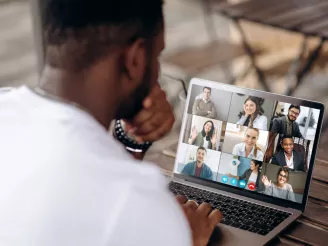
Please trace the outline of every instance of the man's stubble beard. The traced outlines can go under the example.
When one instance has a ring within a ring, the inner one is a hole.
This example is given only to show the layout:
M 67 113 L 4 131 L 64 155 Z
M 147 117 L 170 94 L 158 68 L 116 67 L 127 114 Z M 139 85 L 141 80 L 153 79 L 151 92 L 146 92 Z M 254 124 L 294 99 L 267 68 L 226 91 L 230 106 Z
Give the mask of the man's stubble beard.
M 147 60 L 147 64 L 145 69 L 145 73 L 144 75 L 141 83 L 136 89 L 129 97 L 122 101 L 117 110 L 116 117 L 114 118 L 119 119 L 125 119 L 130 120 L 134 118 L 142 109 L 143 107 L 143 103 L 144 99 L 148 96 L 151 90 L 152 81 L 152 69 L 150 61 L 150 55 L 148 55 Z

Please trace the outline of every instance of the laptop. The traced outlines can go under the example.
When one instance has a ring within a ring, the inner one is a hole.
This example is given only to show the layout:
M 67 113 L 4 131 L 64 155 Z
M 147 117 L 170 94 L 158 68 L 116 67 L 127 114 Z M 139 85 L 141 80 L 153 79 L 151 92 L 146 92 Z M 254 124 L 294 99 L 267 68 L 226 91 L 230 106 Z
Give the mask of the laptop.
M 220 240 L 219 245 L 265 245 L 300 216 L 305 210 L 307 201 L 324 112 L 323 104 L 316 102 L 251 89 L 241 88 L 227 84 L 194 78 L 190 82 L 175 161 L 173 176 L 169 183 L 170 190 L 176 195 L 183 195 L 198 203 L 207 202 L 222 212 L 224 217 L 218 226 Z

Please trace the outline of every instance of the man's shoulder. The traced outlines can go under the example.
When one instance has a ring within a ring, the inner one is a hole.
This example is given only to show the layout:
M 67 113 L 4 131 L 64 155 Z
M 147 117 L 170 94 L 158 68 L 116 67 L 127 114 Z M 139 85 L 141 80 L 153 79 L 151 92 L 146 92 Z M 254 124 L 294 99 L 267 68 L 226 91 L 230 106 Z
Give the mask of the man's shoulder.
M 187 167 L 188 165 L 188 167 L 193 165 L 197 162 L 195 161 L 193 161 L 186 164 Z
M 286 120 L 286 116 L 283 116 L 273 119 L 274 122 L 281 122 Z
M 205 168 L 209 170 L 211 170 L 211 169 L 205 162 L 204 164 Z
M 203 101 L 204 100 L 200 98 L 196 98 L 194 102 L 194 104 L 197 104 Z

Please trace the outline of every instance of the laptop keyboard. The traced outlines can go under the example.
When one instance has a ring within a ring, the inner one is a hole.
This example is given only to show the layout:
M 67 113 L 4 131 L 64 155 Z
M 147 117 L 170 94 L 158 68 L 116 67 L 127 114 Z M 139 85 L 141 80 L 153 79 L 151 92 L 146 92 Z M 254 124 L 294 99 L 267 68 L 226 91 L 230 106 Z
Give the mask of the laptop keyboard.
M 292 214 L 264 206 L 249 202 L 223 195 L 174 182 L 170 182 L 169 187 L 171 191 L 176 195 L 183 195 L 189 199 L 197 202 L 198 203 L 206 202 L 212 205 L 212 207 L 220 210 L 224 217 L 221 222 L 223 224 L 262 235 L 266 235 L 291 215 Z

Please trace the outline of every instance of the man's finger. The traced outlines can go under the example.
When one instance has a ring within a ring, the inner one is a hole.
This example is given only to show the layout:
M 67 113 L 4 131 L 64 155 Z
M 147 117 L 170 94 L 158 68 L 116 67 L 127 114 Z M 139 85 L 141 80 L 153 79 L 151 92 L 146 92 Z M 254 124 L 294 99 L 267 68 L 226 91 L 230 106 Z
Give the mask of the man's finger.
M 157 82 L 152 88 L 148 96 L 144 99 L 143 104 L 144 107 L 147 108 L 151 107 L 154 101 L 154 99 L 156 99 L 159 93 L 161 93 L 162 90 L 159 84 Z
M 163 112 L 159 112 L 149 119 L 149 120 L 138 126 L 138 128 L 136 132 L 136 135 L 146 135 L 154 131 L 164 123 L 167 119 L 167 113 Z
M 198 208 L 197 211 L 201 214 L 206 216 L 210 215 L 209 214 L 212 210 L 212 206 L 210 204 L 206 203 L 202 203 Z
M 188 200 L 185 196 L 181 195 L 177 195 L 176 197 L 175 195 L 176 200 L 182 205 L 186 203 Z
M 153 141 L 157 140 L 161 138 L 171 130 L 175 119 L 173 118 L 175 117 L 170 117 L 170 118 L 154 131 L 151 132 L 151 133 L 144 135 L 136 136 L 142 139 L 142 141 L 146 142 L 147 141 Z
M 189 208 L 193 210 L 196 210 L 198 208 L 198 204 L 194 201 L 189 200 L 189 201 L 184 204 L 183 206 Z
M 218 209 L 214 209 L 209 215 L 208 217 L 210 222 L 211 227 L 213 227 L 219 223 L 222 219 L 223 218 L 222 214 Z

